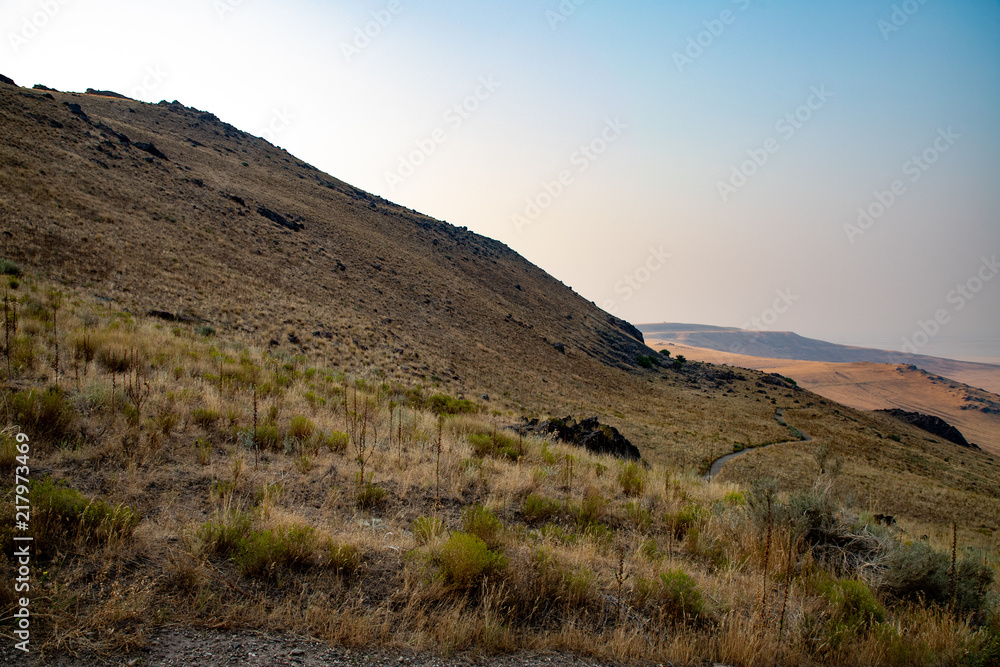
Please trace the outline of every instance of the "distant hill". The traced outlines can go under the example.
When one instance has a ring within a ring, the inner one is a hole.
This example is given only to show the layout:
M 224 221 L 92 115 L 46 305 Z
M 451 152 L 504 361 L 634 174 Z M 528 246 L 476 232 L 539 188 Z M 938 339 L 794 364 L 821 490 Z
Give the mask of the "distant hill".
M 675 342 L 693 347 L 731 354 L 765 358 L 840 363 L 868 363 L 916 366 L 933 374 L 943 376 L 1000 395 L 1000 366 L 882 350 L 842 345 L 805 337 L 792 332 L 754 331 L 731 328 L 675 323 L 637 325 L 649 341 Z M 714 363 L 729 363 L 725 357 L 715 357 Z

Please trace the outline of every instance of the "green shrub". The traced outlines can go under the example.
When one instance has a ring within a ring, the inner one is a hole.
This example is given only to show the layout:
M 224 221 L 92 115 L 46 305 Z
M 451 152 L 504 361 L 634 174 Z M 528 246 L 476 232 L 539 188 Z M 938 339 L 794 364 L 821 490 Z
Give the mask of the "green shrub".
M 4 259 L 0 259 L 0 274 L 16 277 L 20 277 L 23 272 L 21 267 L 16 263 L 10 260 Z
M 293 569 L 303 569 L 309 565 L 316 550 L 317 540 L 314 527 L 301 525 L 300 526 L 282 527 L 274 530 L 252 531 L 242 540 L 233 558 L 243 574 L 261 577 L 274 577 L 280 568 Z
M 467 508 L 463 513 L 463 530 L 482 539 L 491 549 L 499 546 L 504 527 L 504 523 L 488 509 L 478 504 Z
M 340 454 L 344 454 L 347 450 L 349 443 L 349 438 L 346 433 L 339 431 L 334 431 L 328 434 L 321 434 L 319 441 L 320 446 L 325 446 L 333 453 Z
M 111 505 L 102 500 L 89 499 L 78 491 L 48 478 L 32 483 L 30 490 L 31 526 L 36 553 L 45 558 L 52 557 L 55 552 L 75 542 L 87 543 L 105 542 L 113 538 L 129 538 L 139 521 L 139 514 L 130 507 L 123 505 Z
M 63 390 L 57 387 L 49 387 L 43 391 L 33 390 L 16 392 L 10 397 L 9 408 L 9 416 L 12 421 L 20 426 L 22 431 L 28 432 L 35 438 L 57 443 L 63 442 L 73 435 L 76 421 L 76 412 Z
M 637 355 L 636 359 L 636 363 L 640 366 L 647 369 L 651 369 L 655 367 L 659 367 L 661 365 L 660 361 L 657 357 L 649 355 Z
M 427 399 L 428 406 L 431 411 L 437 414 L 452 415 L 474 413 L 478 411 L 478 406 L 474 403 L 466 399 L 456 399 L 450 396 L 443 394 L 436 394 Z
M 235 510 L 230 510 L 218 513 L 215 519 L 202 524 L 196 532 L 196 538 L 200 544 L 202 550 L 225 557 L 231 557 L 239 551 L 243 543 L 251 534 L 254 521 L 253 515 L 247 512 Z
M 194 334 L 205 337 L 210 337 L 214 336 L 216 332 L 214 328 L 208 325 L 203 325 L 194 327 Z
M 675 538 L 679 539 L 683 539 L 688 532 L 699 524 L 704 518 L 706 514 L 705 509 L 693 504 L 688 504 L 673 513 L 668 512 L 665 516 L 665 522 L 667 527 L 673 531 Z
M 294 416 L 291 421 L 289 432 L 292 437 L 304 442 L 310 438 L 315 431 L 315 425 L 311 420 L 304 416 Z
M 835 648 L 875 628 L 885 620 L 884 608 L 875 597 L 866 583 L 855 580 L 835 580 L 821 571 L 821 580 L 818 585 L 819 593 L 830 605 L 828 621 L 824 627 L 813 630 L 813 634 L 821 637 L 825 635 L 825 641 Z
M 935 550 L 926 543 L 917 542 L 909 544 L 897 544 L 889 551 L 887 566 L 881 585 L 883 590 L 899 599 L 922 600 L 944 606 L 951 604 L 954 590 L 954 608 L 961 613 L 973 613 L 980 617 L 987 609 L 987 595 L 992 584 L 994 575 L 991 569 L 979 561 L 964 558 L 957 562 L 953 585 L 951 575 L 951 554 Z
M 191 411 L 191 421 L 196 424 L 206 429 L 211 428 L 222 416 L 219 411 L 209 408 L 197 408 Z
M 168 437 L 172 431 L 176 426 L 179 420 L 179 416 L 170 407 L 162 407 L 157 413 L 154 419 L 154 423 L 157 429 Z
M 648 530 L 652 523 L 652 512 L 648 509 L 642 507 L 640 501 L 634 501 L 626 504 L 625 509 L 626 517 L 630 523 L 634 525 L 638 531 L 644 532 Z
M 539 523 L 547 520 L 557 515 L 560 511 L 562 506 L 559 501 L 533 494 L 529 494 L 523 502 L 521 511 L 523 520 L 529 524 Z
M 618 480 L 623 492 L 627 496 L 641 496 L 645 487 L 646 476 L 644 471 L 638 463 L 632 462 L 631 463 L 623 464 L 619 472 Z
M 415 540 L 419 546 L 425 545 L 432 541 L 437 537 L 445 532 L 445 524 L 441 519 L 434 517 L 422 516 L 413 521 L 412 530 Z
M 376 507 L 380 505 L 385 501 L 387 494 L 387 490 L 373 483 L 364 483 L 357 492 L 356 497 L 357 506 L 363 509 L 368 509 Z
M 324 560 L 325 566 L 335 570 L 338 575 L 350 576 L 360 567 L 361 561 L 361 556 L 359 550 L 353 545 L 346 543 L 338 543 L 331 540 L 327 544 L 325 549 Z
M 260 425 L 257 431 L 257 444 L 260 449 L 265 450 L 278 451 L 282 449 L 283 443 L 283 437 L 274 423 L 268 422 Z
M 208 465 L 211 459 L 212 443 L 206 438 L 200 437 L 196 439 L 195 444 L 196 451 L 199 464 L 203 466 Z
M 679 569 L 672 569 L 664 572 L 654 579 L 639 578 L 636 583 L 636 601 L 638 605 L 645 608 L 658 615 L 661 621 L 668 620 L 685 620 L 696 617 L 704 612 L 704 603 L 700 592 L 694 579 Z
M 606 515 L 609 503 L 605 498 L 595 491 L 591 490 L 587 492 L 581 503 L 571 508 L 571 512 L 578 529 L 585 531 L 594 529 Z
M 433 560 L 438 566 L 445 582 L 460 589 L 469 589 L 480 583 L 484 578 L 502 573 L 508 563 L 503 555 L 489 549 L 486 543 L 477 536 L 462 532 L 454 532 L 434 555 Z
M 467 440 L 472 448 L 474 455 L 480 458 L 488 456 L 516 461 L 518 457 L 518 441 L 507 434 L 499 432 L 495 433 L 474 433 L 467 436 Z

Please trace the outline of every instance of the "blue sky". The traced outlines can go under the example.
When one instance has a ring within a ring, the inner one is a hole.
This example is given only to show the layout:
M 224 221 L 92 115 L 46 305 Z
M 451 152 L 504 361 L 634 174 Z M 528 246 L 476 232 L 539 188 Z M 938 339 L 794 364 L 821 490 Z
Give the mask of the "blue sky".
M 151 3 L 116 0 L 6 0 L 0 7 L 0 71 L 23 85 L 42 83 L 64 90 L 108 88 L 149 102 L 178 99 L 270 140 L 343 180 L 410 207 L 501 240 L 600 305 L 633 322 L 680 321 L 739 326 L 757 319 L 765 328 L 899 350 L 943 310 L 947 320 L 931 335 L 917 336 L 918 351 L 946 356 L 1000 355 L 1000 278 L 990 261 L 1000 246 L 1000 3 L 985 0 L 828 3 L 748 0 L 699 2 L 517 1 L 499 2 L 184 0 Z M 781 294 L 789 295 L 787 308 L 773 309 Z M 859 208 L 875 214 L 859 227 Z M 972 297 L 953 298 L 959 285 Z

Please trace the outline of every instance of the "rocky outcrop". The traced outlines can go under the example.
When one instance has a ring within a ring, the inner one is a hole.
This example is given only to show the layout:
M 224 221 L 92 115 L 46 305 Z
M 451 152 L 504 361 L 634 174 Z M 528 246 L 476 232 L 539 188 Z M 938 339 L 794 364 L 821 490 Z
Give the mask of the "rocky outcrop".
M 301 231 L 305 226 L 300 222 L 301 218 L 297 217 L 291 220 L 282 215 L 262 206 L 258 206 L 257 212 L 263 217 L 273 222 L 293 231 Z
M 169 158 L 152 143 L 136 142 L 138 143 L 133 144 L 136 148 L 149 154 L 154 157 L 161 159 L 165 161 L 169 161 Z
M 877 410 L 884 413 L 962 447 L 973 449 L 980 449 L 977 445 L 969 443 L 958 429 L 951 425 L 941 418 L 916 412 L 907 412 L 900 409 Z
M 132 99 L 126 96 L 112 91 L 100 90 L 96 90 L 92 88 L 88 88 L 85 94 L 98 96 L 109 97 L 128 100 L 128 99 Z
M 11 79 L 1 74 L 0 75 L 0 83 L 16 86 L 16 83 Z
M 577 422 L 570 416 L 561 419 L 555 418 L 539 422 L 538 419 L 527 420 L 516 429 L 523 433 L 533 433 L 537 435 L 553 435 L 562 442 L 581 446 L 594 453 L 612 455 L 625 460 L 641 460 L 641 455 L 638 449 L 633 445 L 614 427 L 601 424 L 596 416 Z

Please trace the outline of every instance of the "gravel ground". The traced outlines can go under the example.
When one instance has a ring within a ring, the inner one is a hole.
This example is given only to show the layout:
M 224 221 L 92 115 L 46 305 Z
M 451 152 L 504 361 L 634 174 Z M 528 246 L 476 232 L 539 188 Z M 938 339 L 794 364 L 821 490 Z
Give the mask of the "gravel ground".
M 504 667 L 603 667 L 615 664 L 564 654 L 518 654 L 503 656 L 442 658 L 429 654 L 406 654 L 398 651 L 364 650 L 340 648 L 292 635 L 259 634 L 250 632 L 224 632 L 195 629 L 163 629 L 151 637 L 147 650 L 108 661 L 91 658 L 66 658 L 50 657 L 44 660 L 36 658 L 25 660 L 23 654 L 7 646 L 0 648 L 0 664 L 41 666 L 76 667 L 124 666 L 131 667 L 225 667 L 234 666 L 266 667 L 276 666 L 313 667 L 336 665 L 347 667 L 363 666 L 450 667 L 481 665 Z

